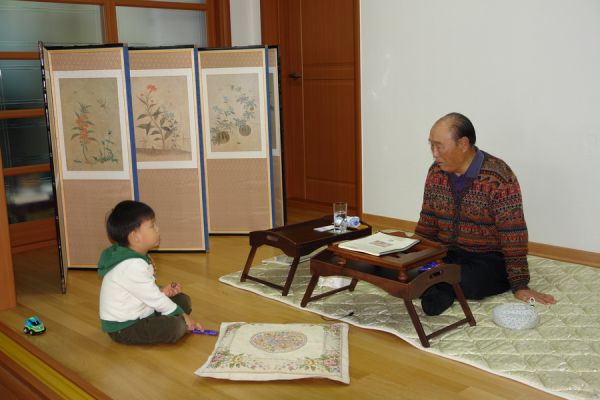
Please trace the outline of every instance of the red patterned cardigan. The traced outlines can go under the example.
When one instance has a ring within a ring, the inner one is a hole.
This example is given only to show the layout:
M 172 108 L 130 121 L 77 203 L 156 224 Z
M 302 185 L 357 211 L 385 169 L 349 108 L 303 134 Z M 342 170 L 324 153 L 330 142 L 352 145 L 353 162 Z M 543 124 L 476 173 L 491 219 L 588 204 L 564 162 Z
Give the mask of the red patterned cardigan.
M 454 192 L 448 174 L 441 170 L 436 163 L 430 167 L 425 184 L 423 203 L 419 221 L 415 231 L 419 235 L 446 245 L 454 245 L 470 252 L 483 252 L 496 251 L 504 254 L 508 278 L 512 291 L 527 288 L 530 279 L 527 259 L 528 233 L 523 211 L 521 191 L 516 176 L 504 161 L 484 152 L 484 160 L 478 177 L 457 196 Z

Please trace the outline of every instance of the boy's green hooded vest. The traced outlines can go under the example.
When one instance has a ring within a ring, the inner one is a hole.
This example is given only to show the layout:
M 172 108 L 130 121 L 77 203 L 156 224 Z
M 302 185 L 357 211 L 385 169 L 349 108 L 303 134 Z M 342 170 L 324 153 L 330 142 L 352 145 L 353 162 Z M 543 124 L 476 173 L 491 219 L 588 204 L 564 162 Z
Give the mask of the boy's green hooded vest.
M 102 252 L 98 264 L 98 276 L 103 277 L 117 265 L 124 260 L 135 258 L 141 258 L 150 264 L 150 260 L 147 255 L 143 255 L 129 248 L 117 244 L 113 244 Z M 108 332 L 115 332 L 126 328 L 134 324 L 139 321 L 139 319 L 120 322 L 100 320 L 103 331 Z M 174 316 L 180 315 L 184 312 L 178 305 L 177 308 L 169 315 Z
M 103 277 L 119 263 L 125 260 L 135 258 L 140 258 L 144 260 L 148 263 L 151 263 L 147 255 L 143 255 L 129 248 L 114 243 L 113 245 L 104 250 L 101 255 L 98 264 L 98 273 L 100 277 Z

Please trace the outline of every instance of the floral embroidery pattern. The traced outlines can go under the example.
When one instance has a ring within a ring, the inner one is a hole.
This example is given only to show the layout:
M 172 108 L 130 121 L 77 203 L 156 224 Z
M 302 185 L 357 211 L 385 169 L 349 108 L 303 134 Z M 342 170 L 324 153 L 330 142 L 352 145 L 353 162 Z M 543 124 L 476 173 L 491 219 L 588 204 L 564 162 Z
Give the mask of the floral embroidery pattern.
M 315 358 L 306 358 L 300 363 L 290 363 L 288 366 L 289 370 L 300 369 L 311 371 L 317 371 L 321 370 L 326 371 L 329 373 L 340 373 L 340 352 L 334 351 L 327 354 L 323 354 L 321 357 Z
M 221 351 L 217 351 L 214 355 L 212 359 L 210 364 L 210 368 L 217 368 L 224 367 L 233 368 L 248 367 L 247 357 L 243 354 L 233 354 L 226 350 Z
M 307 337 L 303 333 L 295 331 L 267 331 L 265 332 L 261 332 L 252 336 L 250 343 L 257 348 L 270 353 L 281 353 L 294 351 L 304 346 L 307 342 Z

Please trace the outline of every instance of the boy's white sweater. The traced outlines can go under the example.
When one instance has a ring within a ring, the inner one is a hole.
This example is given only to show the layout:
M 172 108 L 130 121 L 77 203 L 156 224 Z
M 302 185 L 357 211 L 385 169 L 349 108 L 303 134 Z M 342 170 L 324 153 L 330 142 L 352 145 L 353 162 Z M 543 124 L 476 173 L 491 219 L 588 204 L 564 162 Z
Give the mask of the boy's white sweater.
M 169 315 L 177 309 L 177 305 L 167 296 L 161 292 L 155 281 L 153 267 L 141 258 L 130 258 L 119 263 L 104 275 L 100 293 L 100 319 L 106 321 L 123 322 L 145 318 L 156 312 L 165 315 Z

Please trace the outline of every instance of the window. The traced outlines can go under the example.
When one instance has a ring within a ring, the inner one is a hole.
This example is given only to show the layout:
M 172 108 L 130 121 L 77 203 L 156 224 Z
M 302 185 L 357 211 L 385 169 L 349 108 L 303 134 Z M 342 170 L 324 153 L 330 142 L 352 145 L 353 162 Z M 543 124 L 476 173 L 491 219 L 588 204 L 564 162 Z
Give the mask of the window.
M 228 27 L 228 0 L 164 0 L 156 2 L 149 0 L 81 0 L 81 5 L 72 0 L 43 1 L 1 0 L 0 5 L 0 101 L 0 142 L 10 224 L 47 218 L 54 215 L 53 202 L 48 200 L 50 178 L 49 152 L 42 96 L 38 41 L 43 41 L 45 45 L 57 45 L 61 46 L 110 43 L 121 42 L 133 46 L 154 46 L 192 44 L 199 47 L 226 45 L 231 43 L 219 43 L 219 38 L 228 37 L 221 32 Z M 217 20 L 222 27 L 217 27 Z
M 103 43 L 102 32 L 102 22 L 101 7 L 97 5 L 88 5 L 5 0 L 0 3 L 0 43 L 0 52 L 37 52 L 39 40 L 49 45 L 98 44 Z
M 206 22 L 206 16 L 204 11 L 190 10 L 180 10 L 149 8 L 117 7 L 117 16 L 119 39 L 130 46 L 143 46 L 192 45 L 199 47 L 207 47 Z

